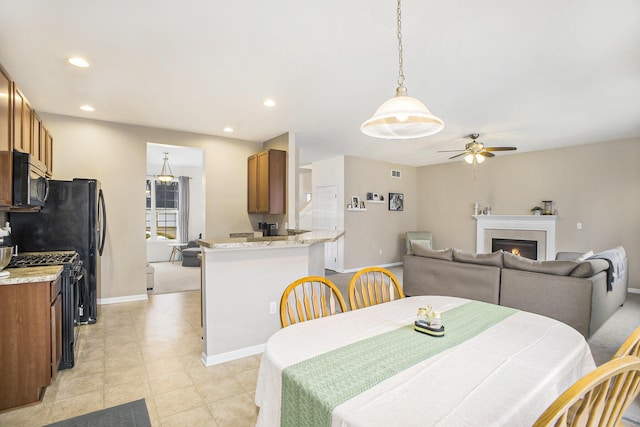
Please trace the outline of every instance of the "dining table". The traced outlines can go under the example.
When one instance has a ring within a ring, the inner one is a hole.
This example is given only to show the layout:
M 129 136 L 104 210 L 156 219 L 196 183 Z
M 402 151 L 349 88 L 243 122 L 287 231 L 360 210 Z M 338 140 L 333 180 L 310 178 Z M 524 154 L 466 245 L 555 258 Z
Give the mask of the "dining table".
M 292 325 L 278 331 L 268 339 L 261 359 L 254 401 L 259 408 L 257 427 L 294 426 L 372 427 L 379 426 L 531 426 L 541 413 L 567 388 L 596 367 L 586 339 L 573 328 L 554 319 L 515 309 L 473 300 L 443 296 L 414 296 Z M 418 310 L 429 306 L 441 314 L 444 336 L 433 336 L 413 330 Z

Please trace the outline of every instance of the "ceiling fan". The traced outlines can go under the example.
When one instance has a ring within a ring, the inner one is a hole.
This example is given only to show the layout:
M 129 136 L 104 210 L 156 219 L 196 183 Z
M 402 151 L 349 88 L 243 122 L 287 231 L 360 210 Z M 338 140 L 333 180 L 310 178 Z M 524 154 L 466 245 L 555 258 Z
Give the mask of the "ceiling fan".
M 486 157 L 494 157 L 493 151 L 512 151 L 518 149 L 515 147 L 485 147 L 483 143 L 476 141 L 480 134 L 474 133 L 467 136 L 467 137 L 472 139 L 472 142 L 467 143 L 464 150 L 453 150 L 437 151 L 440 152 L 462 152 L 449 158 L 450 160 L 461 156 L 465 156 L 465 161 L 470 164 L 482 163 Z

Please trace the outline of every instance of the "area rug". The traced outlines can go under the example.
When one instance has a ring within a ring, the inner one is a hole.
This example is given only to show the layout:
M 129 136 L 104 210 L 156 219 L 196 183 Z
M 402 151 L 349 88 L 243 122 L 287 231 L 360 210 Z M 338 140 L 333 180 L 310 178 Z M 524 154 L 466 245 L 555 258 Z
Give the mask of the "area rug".
M 66 420 L 47 425 L 46 427 L 151 427 L 150 420 L 144 398 L 136 401 L 130 402 L 113 407 L 86 414 Z
M 173 263 L 167 262 L 159 262 L 149 264 L 154 267 L 154 288 L 148 292 L 154 294 L 160 294 L 200 290 L 200 267 L 183 267 L 180 260 Z

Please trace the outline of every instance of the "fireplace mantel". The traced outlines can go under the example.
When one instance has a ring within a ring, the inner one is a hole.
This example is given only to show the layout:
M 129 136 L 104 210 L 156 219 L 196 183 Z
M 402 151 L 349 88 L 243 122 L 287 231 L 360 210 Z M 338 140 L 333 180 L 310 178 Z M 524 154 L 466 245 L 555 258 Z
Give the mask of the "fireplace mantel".
M 554 259 L 555 255 L 555 232 L 557 216 L 553 215 L 472 215 L 477 222 L 476 253 L 485 253 L 490 252 L 490 245 L 487 250 L 486 236 L 487 230 L 510 230 L 535 231 L 544 232 L 544 255 L 543 259 L 550 260 Z

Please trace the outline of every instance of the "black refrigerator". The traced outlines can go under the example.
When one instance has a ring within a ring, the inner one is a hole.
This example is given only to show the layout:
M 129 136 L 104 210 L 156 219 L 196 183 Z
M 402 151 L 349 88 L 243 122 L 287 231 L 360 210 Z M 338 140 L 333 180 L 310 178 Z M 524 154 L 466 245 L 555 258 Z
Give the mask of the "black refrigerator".
M 49 193 L 44 205 L 39 212 L 19 213 L 13 211 L 10 215 L 13 244 L 18 246 L 20 252 L 75 250 L 79 255 L 87 274 L 86 288 L 79 293 L 79 322 L 84 323 L 95 323 L 98 316 L 98 308 L 97 299 L 101 289 L 100 261 L 104 248 L 106 232 L 106 215 L 104 198 L 99 181 L 92 179 L 76 179 L 71 181 L 49 180 Z

